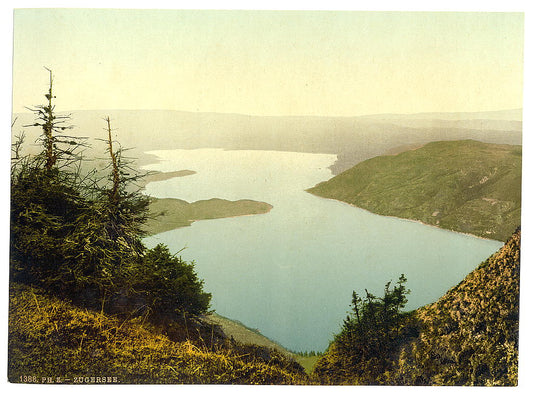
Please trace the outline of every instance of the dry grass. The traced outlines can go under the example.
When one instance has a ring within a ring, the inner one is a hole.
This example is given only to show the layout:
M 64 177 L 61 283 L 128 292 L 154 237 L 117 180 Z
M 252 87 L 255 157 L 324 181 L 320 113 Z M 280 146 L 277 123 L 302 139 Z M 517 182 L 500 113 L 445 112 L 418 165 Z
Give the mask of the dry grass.
M 210 348 L 204 345 L 195 345 L 191 341 L 179 342 L 172 341 L 164 334 L 158 334 L 156 329 L 141 318 L 131 319 L 121 319 L 75 307 L 68 303 L 49 296 L 42 291 L 14 284 L 10 292 L 9 335 L 9 381 L 14 382 L 23 382 L 24 378 L 67 378 L 72 382 L 75 377 L 116 377 L 120 383 L 173 383 L 212 384 L 216 383 L 239 384 L 302 384 L 307 380 L 302 368 L 272 353 L 265 357 L 258 356 L 255 350 L 217 346 Z

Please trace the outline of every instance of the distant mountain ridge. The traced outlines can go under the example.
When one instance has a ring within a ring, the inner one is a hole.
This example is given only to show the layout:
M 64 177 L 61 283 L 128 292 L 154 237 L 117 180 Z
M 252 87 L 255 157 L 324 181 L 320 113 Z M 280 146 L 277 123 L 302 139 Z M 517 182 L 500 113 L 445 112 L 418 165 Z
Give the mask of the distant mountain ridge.
M 378 119 L 384 120 L 387 119 L 423 119 L 446 120 L 478 120 L 482 119 L 487 120 L 497 120 L 518 121 L 522 121 L 522 117 L 523 109 L 519 108 L 515 109 L 510 109 L 491 111 L 467 112 L 429 112 L 405 114 L 400 114 L 392 113 L 367 115 L 361 116 L 361 118 Z
M 498 240 L 506 240 L 520 223 L 521 203 L 521 146 L 488 144 L 472 140 L 431 142 L 420 148 L 389 156 L 379 156 L 360 163 L 348 170 L 308 190 L 313 194 L 346 202 L 378 214 L 416 220 L 443 228 Z
M 450 113 L 447 120 L 437 119 L 420 119 L 420 115 L 395 116 L 393 120 L 386 116 L 328 117 L 306 116 L 276 117 L 270 116 L 253 116 L 234 114 L 199 113 L 157 110 L 93 110 L 72 112 L 71 124 L 75 126 L 72 133 L 93 138 L 102 137 L 103 117 L 109 115 L 118 140 L 123 147 L 134 148 L 132 156 L 140 157 L 140 153 L 151 150 L 180 148 L 184 149 L 211 148 L 289 151 L 334 154 L 338 155 L 338 162 L 330 168 L 335 175 L 359 162 L 382 154 L 398 146 L 409 144 L 423 144 L 431 141 L 473 139 L 490 143 L 507 144 L 521 144 L 522 124 L 518 120 L 464 119 L 464 113 Z M 13 115 L 17 119 L 12 133 L 17 133 L 22 125 L 33 124 L 33 114 L 22 113 Z M 37 128 L 26 128 L 29 141 L 33 141 L 41 131 Z M 469 117 L 473 117 L 472 113 L 466 113 Z M 492 118 L 497 118 L 493 113 Z
M 522 121 L 523 108 L 486 111 L 452 112 L 428 112 L 406 113 L 377 113 L 361 115 L 347 116 L 300 115 L 281 116 L 271 115 L 254 115 L 242 113 L 197 112 L 192 111 L 161 109 L 121 109 L 120 108 L 103 110 L 98 109 L 84 110 L 66 110 L 62 113 L 71 113 L 73 114 L 87 112 L 108 112 L 112 113 L 119 112 L 165 112 L 187 114 L 193 114 L 211 116 L 226 116 L 264 118 L 292 118 L 296 119 L 311 118 L 318 119 L 323 118 L 351 119 L 355 118 L 366 119 L 397 119 L 401 118 L 416 119 L 438 119 L 455 120 L 478 119 L 497 120 Z M 27 112 L 19 112 L 14 115 L 27 115 L 33 113 Z

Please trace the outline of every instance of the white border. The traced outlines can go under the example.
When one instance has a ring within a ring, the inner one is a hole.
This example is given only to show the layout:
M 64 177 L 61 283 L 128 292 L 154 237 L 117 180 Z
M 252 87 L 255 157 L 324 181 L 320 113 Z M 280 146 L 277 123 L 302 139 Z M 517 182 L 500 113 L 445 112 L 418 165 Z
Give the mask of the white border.
M 62 395 L 74 392 L 81 395 L 98 393 L 125 392 L 135 395 L 154 390 L 159 393 L 180 394 L 217 393 L 237 395 L 251 393 L 260 395 L 275 392 L 311 395 L 327 393 L 342 394 L 380 394 L 386 392 L 405 394 L 425 394 L 429 392 L 438 394 L 491 392 L 533 394 L 533 369 L 531 358 L 533 332 L 531 303 L 532 289 L 529 285 L 533 278 L 531 265 L 533 261 L 532 251 L 533 241 L 529 228 L 532 211 L 529 205 L 533 201 L 530 179 L 532 164 L 530 153 L 533 144 L 531 108 L 531 76 L 526 72 L 524 77 L 523 174 L 523 196 L 522 255 L 519 384 L 518 388 L 463 388 L 449 387 L 445 388 L 409 387 L 326 387 L 240 386 L 181 386 L 177 385 L 161 386 L 128 385 L 124 386 L 48 386 L 7 384 L 7 374 L 7 272 L 9 221 L 8 211 L 9 199 L 9 172 L 11 103 L 12 13 L 14 8 L 122 8 L 155 9 L 175 8 L 182 9 L 244 9 L 299 10 L 424 11 L 479 11 L 502 12 L 525 12 L 526 26 L 525 53 L 525 71 L 533 69 L 533 62 L 531 58 L 531 22 L 529 1 L 492 1 L 462 1 L 454 0 L 430 2 L 426 1 L 370 1 L 358 2 L 334 0 L 324 1 L 294 1 L 288 0 L 254 1 L 226 0 L 219 2 L 208 0 L 186 1 L 123 1 L 110 0 L 80 1 L 16 1 L 8 0 L 1 3 L 0 39 L 2 44 L 2 83 L 0 95 L 2 102 L 2 122 L 0 164 L 0 183 L 2 187 L 0 219 L 0 251 L 2 267 L 2 301 L 0 315 L 2 322 L 0 329 L 0 388 L 8 394 L 30 393 Z

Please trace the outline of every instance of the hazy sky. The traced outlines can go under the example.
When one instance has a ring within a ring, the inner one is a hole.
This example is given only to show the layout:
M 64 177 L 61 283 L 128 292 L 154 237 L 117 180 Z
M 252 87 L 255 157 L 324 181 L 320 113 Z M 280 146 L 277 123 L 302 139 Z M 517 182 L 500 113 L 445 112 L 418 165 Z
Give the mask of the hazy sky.
M 47 89 L 48 76 L 43 66 L 54 69 L 57 110 L 102 109 L 163 109 L 269 115 L 336 115 L 347 116 L 380 113 L 411 113 L 433 111 L 480 111 L 522 108 L 523 40 L 523 13 L 454 13 L 265 11 L 189 11 L 24 9 L 14 11 L 13 112 L 23 111 L 24 107 L 42 103 L 42 95 Z

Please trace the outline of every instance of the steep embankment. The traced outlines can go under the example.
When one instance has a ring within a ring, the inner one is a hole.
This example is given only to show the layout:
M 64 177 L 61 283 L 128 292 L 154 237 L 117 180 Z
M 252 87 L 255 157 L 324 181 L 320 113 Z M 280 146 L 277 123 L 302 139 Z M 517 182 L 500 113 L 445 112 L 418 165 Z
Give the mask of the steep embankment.
M 307 380 L 302 367 L 276 350 L 232 343 L 214 344 L 212 330 L 194 340 L 176 341 L 169 335 L 176 332 L 155 327 L 141 318 L 131 319 L 118 318 L 77 307 L 67 302 L 48 295 L 41 290 L 13 283 L 10 292 L 9 327 L 9 348 L 8 377 L 11 382 L 94 383 L 110 382 L 129 383 L 185 383 L 298 384 Z M 188 333 L 196 330 L 191 323 L 181 331 Z
M 373 383 L 404 385 L 494 385 L 512 386 L 517 385 L 518 360 L 519 286 L 520 249 L 520 231 L 516 231 L 502 248 L 467 276 L 461 283 L 450 290 L 436 302 L 420 308 L 407 316 L 405 326 L 413 326 L 417 329 L 410 338 L 396 348 L 397 352 L 390 370 L 373 373 Z M 358 373 L 357 368 L 349 365 L 350 357 L 340 353 L 334 342 L 317 364 L 314 374 L 320 383 L 360 383 L 358 376 L 349 373 Z
M 419 339 L 403 348 L 395 369 L 390 375 L 392 382 L 404 384 L 466 385 L 517 385 L 518 361 L 520 239 L 520 237 L 518 230 L 501 249 L 471 273 L 458 285 L 436 302 L 417 310 L 416 314 L 422 330 Z
M 469 140 L 432 142 L 418 149 L 390 156 L 379 156 L 363 162 L 325 182 L 319 184 L 308 191 L 319 196 L 340 200 L 379 214 L 416 220 L 443 228 L 498 240 L 505 241 L 520 224 L 521 202 L 521 146 L 499 145 Z

